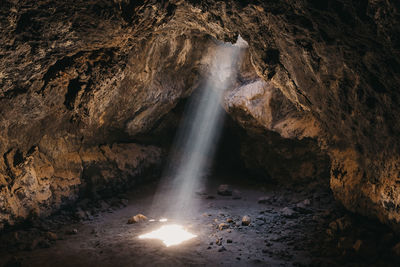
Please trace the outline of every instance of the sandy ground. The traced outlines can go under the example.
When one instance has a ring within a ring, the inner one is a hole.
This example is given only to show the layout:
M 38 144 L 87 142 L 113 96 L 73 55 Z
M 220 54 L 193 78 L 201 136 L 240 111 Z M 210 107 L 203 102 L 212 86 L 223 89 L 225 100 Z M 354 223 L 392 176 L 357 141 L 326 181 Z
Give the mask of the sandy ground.
M 53 241 L 47 246 L 35 246 L 31 250 L 10 248 L 9 251 L 2 249 L 0 261 L 2 266 L 334 266 L 363 266 L 370 265 L 395 266 L 393 259 L 376 250 L 377 257 L 369 255 L 370 251 L 356 251 L 353 247 L 359 238 L 353 234 L 349 237 L 345 235 L 331 236 L 326 233 L 329 223 L 347 214 L 334 202 L 327 184 L 318 183 L 288 187 L 249 183 L 245 178 L 233 180 L 228 177 L 220 178 L 210 177 L 206 191 L 196 195 L 201 204 L 199 214 L 184 224 L 193 233 L 199 236 L 176 246 L 166 247 L 158 240 L 142 240 L 137 237 L 159 226 L 161 222 L 146 222 L 134 224 L 127 224 L 128 218 L 139 213 L 146 214 L 150 207 L 156 187 L 155 183 L 142 186 L 124 195 L 128 200 L 125 207 L 115 208 L 96 214 L 88 220 L 61 225 L 52 230 L 57 236 L 58 241 Z M 218 185 L 229 181 L 232 188 L 240 191 L 240 199 L 230 196 L 221 196 L 217 194 Z M 250 226 L 242 226 L 241 221 L 244 214 L 251 218 Z M 377 226 L 379 235 L 392 233 L 384 227 Z M 220 223 L 227 223 L 229 228 L 221 230 L 217 229 Z M 371 230 L 367 228 L 358 234 L 364 236 Z M 392 246 L 396 242 L 393 236 L 387 247 Z M 373 258 L 367 261 L 362 253 L 366 253 Z M 257 203 L 261 197 L 266 197 L 264 203 Z M 8 238 L 5 234 L 2 238 L 4 245 Z M 378 242 L 373 234 L 371 242 Z M 352 239 L 347 244 L 342 238 Z M 69 233 L 74 229 L 78 230 L 76 234 Z M 356 228 L 356 222 L 349 219 Z M 365 244 L 367 239 L 361 239 Z M 230 218 L 232 223 L 226 222 Z

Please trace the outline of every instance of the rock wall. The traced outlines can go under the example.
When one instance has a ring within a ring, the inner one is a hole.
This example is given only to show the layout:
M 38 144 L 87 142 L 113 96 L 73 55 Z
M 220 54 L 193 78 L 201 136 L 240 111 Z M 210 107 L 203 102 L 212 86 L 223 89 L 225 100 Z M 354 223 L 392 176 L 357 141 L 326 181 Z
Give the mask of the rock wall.
M 0 14 L 0 152 L 3 156 L 0 166 L 3 189 L 11 184 L 10 167 L 11 158 L 19 165 L 30 164 L 29 153 L 46 140 L 45 135 L 54 141 L 68 137 L 80 150 L 70 149 L 71 170 L 60 169 L 67 177 L 76 176 L 73 172 L 79 161 L 75 153 L 99 145 L 133 141 L 138 134 L 145 134 L 183 97 L 189 95 L 199 82 L 199 78 L 207 69 L 207 60 L 203 56 L 212 50 L 209 37 L 233 42 L 239 34 L 248 42 L 252 65 L 259 78 L 250 84 L 241 84 L 229 97 L 231 114 L 246 127 L 276 131 L 281 137 L 305 140 L 310 137 L 317 138 L 319 146 L 329 153 L 331 160 L 331 186 L 335 195 L 348 209 L 377 218 L 396 227 L 400 220 L 398 180 L 400 176 L 399 109 L 400 33 L 399 4 L 395 1 L 371 0 L 330 0 L 326 1 L 304 0 L 258 1 L 153 1 L 103 0 L 81 1 L 10 1 L 2 0 Z M 286 104 L 274 115 L 267 111 L 272 98 Z M 248 97 L 254 98 L 253 93 L 259 96 L 260 106 L 244 101 Z M 36 198 L 45 199 L 46 190 Z M 47 156 L 49 161 L 55 161 L 55 156 Z M 39 163 L 47 167 L 45 159 Z M 278 118 L 285 111 L 285 117 Z

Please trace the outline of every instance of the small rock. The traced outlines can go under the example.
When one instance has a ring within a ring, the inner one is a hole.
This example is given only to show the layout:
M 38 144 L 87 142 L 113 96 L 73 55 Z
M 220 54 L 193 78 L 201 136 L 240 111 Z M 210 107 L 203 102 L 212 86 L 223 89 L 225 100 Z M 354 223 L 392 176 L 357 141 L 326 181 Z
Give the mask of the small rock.
M 251 221 L 251 218 L 250 217 L 246 215 L 246 217 L 245 215 L 242 219 L 242 224 L 243 226 L 247 226 L 250 225 Z
M 231 239 L 227 239 L 227 243 L 232 243 L 233 241 Z
M 142 222 L 147 220 L 148 218 L 142 214 L 138 214 L 134 216 L 129 219 L 127 223 L 130 224 L 132 224 Z
M 222 244 L 222 238 L 218 238 L 218 240 L 217 238 L 215 244 L 219 246 L 223 245 Z
M 232 190 L 230 186 L 226 184 L 221 184 L 218 188 L 217 194 L 218 193 L 219 195 L 226 196 L 232 196 L 233 191 Z
M 265 204 L 270 203 L 270 197 L 268 196 L 262 196 L 264 197 L 260 197 L 258 200 L 258 203 L 261 204 Z
M 227 249 L 223 246 L 219 248 L 218 251 L 219 252 L 227 251 L 225 250 Z
M 219 230 L 221 231 L 225 229 L 229 228 L 229 224 L 224 223 L 220 223 L 218 227 Z
M 225 221 L 227 221 L 227 223 L 233 223 L 233 219 L 229 218 Z

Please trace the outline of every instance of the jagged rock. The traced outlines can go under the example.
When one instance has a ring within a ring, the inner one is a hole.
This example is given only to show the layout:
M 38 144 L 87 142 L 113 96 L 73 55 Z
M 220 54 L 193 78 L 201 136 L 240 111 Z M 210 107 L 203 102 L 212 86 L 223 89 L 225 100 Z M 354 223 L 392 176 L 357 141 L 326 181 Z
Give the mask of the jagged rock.
M 129 218 L 127 223 L 129 224 L 133 224 L 141 222 L 147 221 L 148 218 L 142 214 L 138 214 L 134 216 L 130 218 Z

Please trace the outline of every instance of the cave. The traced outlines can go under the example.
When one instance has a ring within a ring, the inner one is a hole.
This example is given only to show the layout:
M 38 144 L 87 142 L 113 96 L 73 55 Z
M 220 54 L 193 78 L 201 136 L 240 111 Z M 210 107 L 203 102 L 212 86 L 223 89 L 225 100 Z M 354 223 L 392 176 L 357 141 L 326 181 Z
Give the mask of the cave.
M 400 4 L 394 0 L 283 0 L 273 1 L 207 0 L 203 1 L 183 0 L 68 0 L 64 1 L 1 0 L 0 13 L 0 266 L 400 266 L 400 105 Z

